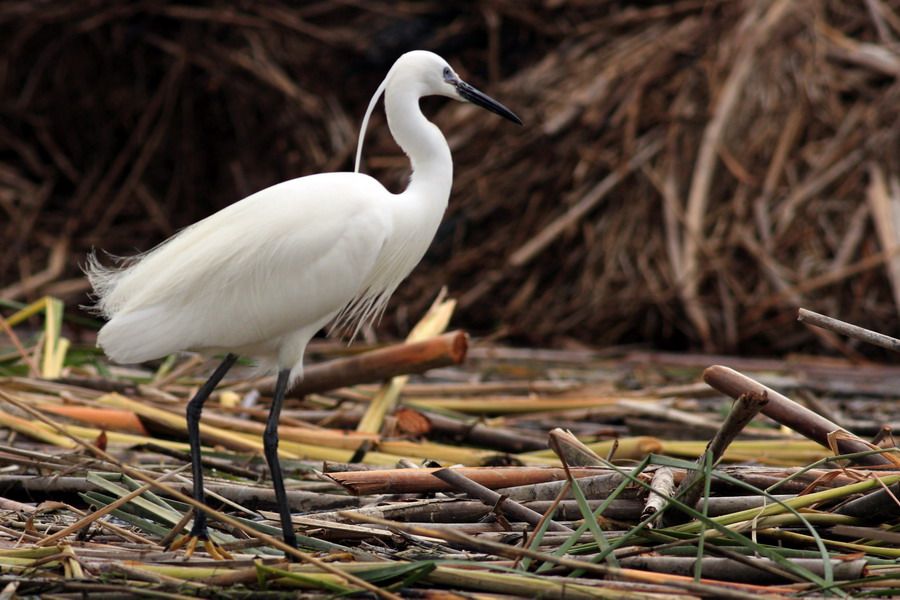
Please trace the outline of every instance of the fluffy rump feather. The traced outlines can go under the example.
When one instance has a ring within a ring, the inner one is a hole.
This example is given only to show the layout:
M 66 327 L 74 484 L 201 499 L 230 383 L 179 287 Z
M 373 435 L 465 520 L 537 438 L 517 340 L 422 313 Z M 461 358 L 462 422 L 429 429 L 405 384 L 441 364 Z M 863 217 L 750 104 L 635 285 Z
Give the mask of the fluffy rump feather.
M 97 257 L 96 250 L 92 250 L 88 253 L 86 264 L 82 266 L 82 270 L 86 275 L 93 290 L 91 297 L 95 303 L 91 305 L 87 305 L 81 308 L 110 319 L 111 314 L 108 310 L 103 300 L 109 293 L 114 288 L 116 279 L 121 269 L 109 267 L 102 265 Z
M 98 257 L 96 249 L 92 249 L 86 256 L 86 263 L 80 267 L 87 278 L 93 290 L 90 297 L 95 303 L 81 307 L 94 314 L 110 319 L 117 312 L 120 307 L 113 305 L 113 299 L 117 297 L 113 292 L 118 282 L 126 272 L 143 258 L 157 248 L 146 252 L 127 257 L 122 257 L 104 253 L 114 264 L 110 266 L 102 264 Z

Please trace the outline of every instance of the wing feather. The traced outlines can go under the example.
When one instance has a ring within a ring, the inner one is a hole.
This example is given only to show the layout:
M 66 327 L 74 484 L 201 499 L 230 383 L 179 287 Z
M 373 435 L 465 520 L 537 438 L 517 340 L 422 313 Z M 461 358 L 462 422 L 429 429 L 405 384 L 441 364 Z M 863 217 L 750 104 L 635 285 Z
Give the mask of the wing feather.
M 373 301 L 387 290 L 372 287 L 372 278 L 392 228 L 389 206 L 393 196 L 374 180 L 365 175 L 344 173 L 311 176 L 273 186 L 194 224 L 121 270 L 104 268 L 93 258 L 86 269 L 98 297 L 97 310 L 109 318 L 97 341 L 118 362 L 139 362 L 180 350 L 212 348 L 238 348 L 258 345 L 331 317 L 342 310 L 358 319 L 382 307 L 387 298 Z M 360 312 L 344 308 L 366 304 L 367 310 Z

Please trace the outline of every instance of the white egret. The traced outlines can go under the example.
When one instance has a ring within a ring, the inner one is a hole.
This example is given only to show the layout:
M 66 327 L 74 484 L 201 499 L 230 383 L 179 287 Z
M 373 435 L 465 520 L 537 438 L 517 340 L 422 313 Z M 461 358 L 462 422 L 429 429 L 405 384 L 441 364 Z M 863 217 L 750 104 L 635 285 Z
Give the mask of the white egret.
M 98 343 L 114 362 L 136 363 L 187 350 L 226 356 L 224 360 L 188 404 L 186 415 L 191 448 L 195 499 L 204 501 L 200 447 L 199 424 L 203 403 L 240 355 L 254 359 L 263 369 L 278 370 L 277 383 L 263 439 L 286 542 L 297 547 L 278 458 L 277 424 L 286 388 L 301 376 L 304 353 L 310 339 L 327 324 L 357 330 L 380 315 L 393 291 L 423 257 L 435 234 L 448 202 L 452 180 L 452 157 L 442 132 L 423 115 L 418 104 L 421 96 L 438 95 L 473 103 L 521 125 L 515 113 L 462 81 L 444 59 L 428 51 L 412 51 L 397 60 L 374 95 L 363 120 L 357 154 L 356 172 L 316 174 L 280 183 L 249 196 L 188 227 L 154 249 L 125 263 L 121 268 L 103 268 L 92 255 L 86 270 L 97 297 L 96 309 L 109 320 L 99 333 Z M 398 194 L 390 193 L 376 179 L 358 172 L 362 142 L 369 116 L 383 92 L 389 130 L 411 161 L 413 172 L 406 190 Z M 189 539 L 190 553 L 201 540 L 213 556 L 222 553 L 209 543 L 205 513 L 197 510 Z

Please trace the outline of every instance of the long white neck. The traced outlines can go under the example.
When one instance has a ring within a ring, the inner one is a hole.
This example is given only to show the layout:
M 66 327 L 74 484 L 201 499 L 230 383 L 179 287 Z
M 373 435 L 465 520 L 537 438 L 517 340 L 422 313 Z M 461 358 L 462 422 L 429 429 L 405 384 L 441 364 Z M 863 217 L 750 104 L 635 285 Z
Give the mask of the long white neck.
M 419 106 L 420 95 L 414 86 L 394 85 L 389 84 L 385 91 L 385 109 L 389 128 L 395 140 L 410 160 L 412 165 L 412 173 L 409 184 L 403 195 L 415 197 L 416 201 L 427 203 L 429 208 L 442 214 L 447 204 L 452 183 L 453 171 L 452 159 L 449 147 L 439 128 L 424 117 Z

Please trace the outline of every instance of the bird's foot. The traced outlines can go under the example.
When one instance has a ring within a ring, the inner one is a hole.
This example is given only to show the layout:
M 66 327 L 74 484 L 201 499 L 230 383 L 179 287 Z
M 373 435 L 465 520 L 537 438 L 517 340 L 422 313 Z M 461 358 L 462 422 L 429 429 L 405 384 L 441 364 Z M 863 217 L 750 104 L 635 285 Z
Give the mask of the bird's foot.
M 194 553 L 198 545 L 202 543 L 203 548 L 209 556 L 216 560 L 230 560 L 234 557 L 227 551 L 213 542 L 206 533 L 197 534 L 193 532 L 175 539 L 169 547 L 169 551 L 176 551 L 184 546 L 185 550 L 185 559 L 190 558 Z

